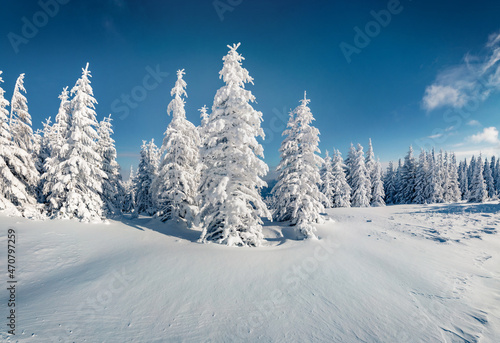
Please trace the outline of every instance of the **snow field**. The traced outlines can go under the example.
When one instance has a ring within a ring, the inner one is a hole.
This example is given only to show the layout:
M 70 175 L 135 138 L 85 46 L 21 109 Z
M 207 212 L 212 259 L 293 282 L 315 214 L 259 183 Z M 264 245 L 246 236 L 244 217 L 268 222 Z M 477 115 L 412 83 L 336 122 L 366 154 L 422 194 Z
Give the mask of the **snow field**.
M 293 228 L 266 222 L 264 228 L 266 246 L 259 248 L 239 248 L 197 243 L 201 233 L 170 221 L 165 223 L 145 217 L 99 224 L 84 224 L 65 220 L 35 221 L 2 216 L 3 227 L 15 227 L 18 234 L 18 336 L 7 336 L 3 326 L 1 337 L 8 342 L 212 342 L 235 341 L 288 342 L 323 341 L 352 342 L 498 342 L 500 335 L 500 249 L 498 203 L 480 204 L 430 205 L 402 205 L 379 208 L 340 208 L 328 210 L 329 221 L 316 226 L 319 240 L 296 241 Z M 7 232 L 3 229 L 0 238 L 4 246 Z M 7 295 L 3 291 L 0 301 L 5 304 Z

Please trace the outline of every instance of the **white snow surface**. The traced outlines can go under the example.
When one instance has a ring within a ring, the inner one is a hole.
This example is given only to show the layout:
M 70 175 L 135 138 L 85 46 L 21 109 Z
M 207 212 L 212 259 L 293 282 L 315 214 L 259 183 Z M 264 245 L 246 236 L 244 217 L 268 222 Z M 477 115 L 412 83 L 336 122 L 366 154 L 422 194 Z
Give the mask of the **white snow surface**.
M 266 222 L 264 228 L 265 246 L 258 248 L 241 248 L 197 243 L 201 232 L 185 228 L 182 224 L 142 217 L 99 224 L 88 224 L 67 220 L 33 221 L 0 213 L 0 246 L 7 247 L 7 228 L 14 227 L 17 233 L 17 336 L 8 336 L 4 318 L 0 333 L 0 341 L 9 342 L 406 342 L 500 342 L 500 206 L 497 201 L 483 204 L 402 205 L 374 208 L 337 208 L 328 210 L 326 224 L 316 225 L 319 240 L 296 241 L 293 227 Z M 0 294 L 2 317 L 6 314 L 7 292 L 4 287 Z M 1 283 L 6 286 L 6 272 L 4 264 Z

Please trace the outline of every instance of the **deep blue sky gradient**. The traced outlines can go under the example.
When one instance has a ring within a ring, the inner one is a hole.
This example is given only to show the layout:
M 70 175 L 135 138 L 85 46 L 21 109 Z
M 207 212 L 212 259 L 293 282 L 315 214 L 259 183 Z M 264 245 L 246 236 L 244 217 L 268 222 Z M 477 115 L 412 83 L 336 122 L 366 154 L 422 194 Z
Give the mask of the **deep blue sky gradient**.
M 59 102 L 58 96 L 64 86 L 73 87 L 87 61 L 90 65 L 99 121 L 112 112 L 119 161 L 124 171 L 137 162 L 141 141 L 154 138 L 159 146 L 170 118 L 165 114 L 177 69 L 185 68 L 188 97 L 186 107 L 188 118 L 197 125 L 200 121 L 197 109 L 205 104 L 211 107 L 215 93 L 222 83 L 218 75 L 228 44 L 242 42 L 239 52 L 246 58 L 244 64 L 256 84 L 248 87 L 257 98 L 256 109 L 264 113 L 264 127 L 268 135 L 264 145 L 267 164 L 275 167 L 280 159 L 278 150 L 288 110 L 297 106 L 306 89 L 321 135 L 321 150 L 337 147 L 345 154 L 351 142 L 365 144 L 372 138 L 376 154 L 384 161 L 400 158 L 416 140 L 433 134 L 433 130 L 450 126 L 443 118 L 444 109 L 427 113 L 422 107 L 422 99 L 426 87 L 433 82 L 440 70 L 461 62 L 467 52 L 480 52 L 490 34 L 500 29 L 500 1 L 417 1 L 401 0 L 402 9 L 359 54 L 353 54 L 349 64 L 339 48 L 340 42 L 353 43 L 355 25 L 362 28 L 373 19 L 369 11 L 386 9 L 389 1 L 298 1 L 243 0 L 220 19 L 212 1 L 192 1 L 73 0 L 61 6 L 58 13 L 26 44 L 21 44 L 17 54 L 8 39 L 9 31 L 21 35 L 24 17 L 31 21 L 34 14 L 41 10 L 38 1 L 3 1 L 0 16 L 0 68 L 5 82 L 2 86 L 10 99 L 16 78 L 21 73 L 26 73 L 25 85 L 35 128 L 40 128 L 42 120 L 57 113 Z M 148 68 L 157 68 L 169 73 L 127 117 L 111 106 L 142 83 Z M 486 126 L 500 126 L 500 96 L 494 93 L 471 116 Z M 466 136 L 474 133 L 474 129 L 462 125 L 461 130 L 444 142 L 436 142 L 437 147 L 449 149 Z

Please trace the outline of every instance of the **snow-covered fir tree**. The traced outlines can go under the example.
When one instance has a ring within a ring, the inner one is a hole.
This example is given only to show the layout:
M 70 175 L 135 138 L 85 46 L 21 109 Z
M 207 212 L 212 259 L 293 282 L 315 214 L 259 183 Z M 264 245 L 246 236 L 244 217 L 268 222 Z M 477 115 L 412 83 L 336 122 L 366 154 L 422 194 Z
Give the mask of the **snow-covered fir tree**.
M 468 178 L 469 192 L 471 189 L 472 185 L 475 166 L 476 161 L 475 156 L 472 156 L 467 172 Z
M 319 191 L 318 186 L 321 182 L 319 171 L 321 164 L 321 158 L 316 154 L 320 152 L 318 147 L 319 139 L 319 130 L 311 125 L 314 118 L 308 105 L 310 101 L 304 93 L 304 98 L 301 103 L 291 114 L 287 127 L 283 134 L 287 136 L 283 141 L 280 149 L 281 155 L 281 160 L 277 170 L 280 172 L 275 186 L 272 191 L 276 201 L 273 207 L 275 221 L 290 221 L 292 225 L 296 225 L 298 238 L 310 238 L 315 237 L 315 229 L 310 223 L 321 222 L 320 214 L 324 209 L 323 204 L 329 202 L 325 195 Z
M 365 166 L 367 171 L 368 178 L 370 185 L 370 193 L 369 195 L 370 203 L 372 198 L 374 190 L 374 186 L 375 178 L 379 176 L 376 175 L 377 169 L 375 157 L 372 144 L 371 137 L 369 140 L 369 144 L 368 148 L 366 152 L 365 162 Z
M 115 146 L 115 142 L 111 136 L 113 134 L 111 114 L 109 117 L 105 117 L 99 124 L 98 131 L 97 151 L 98 151 L 102 160 L 102 169 L 106 175 L 102 182 L 102 192 L 103 210 L 105 215 L 121 214 L 121 209 L 124 198 L 124 190 L 121 181 L 120 167 L 116 160 L 117 154 Z
M 209 117 L 208 108 L 205 104 L 203 107 L 199 109 L 201 121 L 199 129 L 200 140 L 204 135 L 204 132 L 209 120 Z
M 164 221 L 171 219 L 177 220 L 183 219 L 191 226 L 198 211 L 196 199 L 196 194 L 199 182 L 199 153 L 200 139 L 199 132 L 193 124 L 187 120 L 184 106 L 186 101 L 181 97 L 187 97 L 186 89 L 186 83 L 183 79 L 184 70 L 177 70 L 177 80 L 171 94 L 174 98 L 168 106 L 167 113 L 172 115 L 172 119 L 166 130 L 161 150 L 164 155 L 159 168 L 158 176 L 153 185 L 154 196 L 157 200 L 160 219 Z
M 49 216 L 54 208 L 60 208 L 63 198 L 56 198 L 62 196 L 64 192 L 55 193 L 48 201 L 49 195 L 52 194 L 55 184 L 59 182 L 60 165 L 64 160 L 69 147 L 68 143 L 69 137 L 68 135 L 69 131 L 71 111 L 70 106 L 68 87 L 65 87 L 59 97 L 61 101 L 58 112 L 55 118 L 55 122 L 47 132 L 44 132 L 44 137 L 46 134 L 50 152 L 49 156 L 45 160 L 43 168 L 43 173 L 40 179 L 40 186 L 42 190 L 44 201 L 49 208 Z
M 384 184 L 385 200 L 386 204 L 396 204 L 396 172 L 392 161 L 390 161 L 385 174 L 384 177 Z
M 461 194 L 459 182 L 458 177 L 458 167 L 456 162 L 456 158 L 455 154 L 451 153 L 449 155 L 448 171 L 448 175 L 449 181 L 448 186 L 449 202 L 457 202 L 461 200 Z
M 434 148 L 432 149 L 429 158 L 429 166 L 430 170 L 429 175 L 429 189 L 428 193 L 430 198 L 429 203 L 441 203 L 445 200 L 443 198 L 442 179 L 442 172 L 441 167 L 442 163 L 439 160 L 440 156 L 436 157 Z
M 261 178 L 269 171 L 263 159 L 263 147 L 257 142 L 257 137 L 264 137 L 264 132 L 261 127 L 262 113 L 254 109 L 250 103 L 256 100 L 250 91 L 245 89 L 245 83 L 253 83 L 253 79 L 242 65 L 243 57 L 236 51 L 241 44 L 234 44 L 223 59 L 223 67 L 219 74 L 226 84 L 216 92 L 211 113 L 207 123 L 204 142 L 200 152 L 205 165 L 202 173 L 200 185 L 200 202 L 202 206 L 200 215 L 203 231 L 200 240 L 204 242 L 213 242 L 233 246 L 260 246 L 263 241 L 261 217 L 272 217 L 261 197 L 260 190 L 267 185 Z
M 61 158 L 61 149 L 65 148 L 64 145 L 66 144 L 69 137 L 69 133 L 71 121 L 71 103 L 69 97 L 68 87 L 65 87 L 59 97 L 60 101 L 60 104 L 58 112 L 55 118 L 55 121 L 51 131 L 50 142 L 51 140 L 51 151 L 52 149 L 51 157 Z
M 418 204 L 425 204 L 430 202 L 431 197 L 429 187 L 429 163 L 426 152 L 422 149 L 419 157 L 419 161 L 416 170 L 415 189 L 415 193 L 414 202 Z
M 97 102 L 94 98 L 90 80 L 91 75 L 88 63 L 82 71 L 82 76 L 76 83 L 71 92 L 73 98 L 70 105 L 71 111 L 71 120 L 66 143 L 59 152 L 60 156 L 60 162 L 51 173 L 55 180 L 49 180 L 48 184 L 55 184 L 51 189 L 47 189 L 45 184 L 44 191 L 49 194 L 47 198 L 49 215 L 53 217 L 66 218 L 75 218 L 85 221 L 94 221 L 102 219 L 103 205 L 101 197 L 102 191 L 102 183 L 106 175 L 102 170 L 102 159 L 97 148 L 98 135 L 96 130 L 98 123 L 96 119 L 95 106 Z
M 324 194 L 326 199 L 322 202 L 325 208 L 329 208 L 333 207 L 334 188 L 333 184 L 334 180 L 332 160 L 327 150 L 325 152 L 325 157 L 323 160 L 323 164 L 320 172 L 321 180 L 320 191 Z
M 396 170 L 395 177 L 395 194 L 394 198 L 395 204 L 399 204 L 403 203 L 403 193 L 404 185 L 402 177 L 402 172 L 403 166 L 402 161 L 400 158 L 398 161 L 398 166 Z
M 440 164 L 441 176 L 441 186 L 443 190 L 443 202 L 449 202 L 450 196 L 449 191 L 448 193 L 449 187 L 449 182 L 448 165 L 449 161 L 448 160 L 448 156 L 447 152 L 443 152 L 441 149 L 439 156 L 440 160 L 439 159 Z
M 36 200 L 33 195 L 35 186 L 38 178 L 38 173 L 34 165 L 32 155 L 13 142 L 13 138 L 10 131 L 9 123 L 10 119 L 8 110 L 6 109 L 9 103 L 4 97 L 5 91 L 0 86 L 0 208 L 6 208 L 15 205 L 25 216 L 30 217 L 36 215 Z M 0 84 L 4 82 L 0 76 Z
M 380 161 L 377 160 L 374 165 L 375 171 L 371 173 L 373 174 L 372 183 L 372 189 L 371 206 L 378 207 L 387 205 L 384 200 L 385 196 L 384 187 L 382 177 L 382 169 Z
M 500 160 L 498 157 L 495 162 L 494 175 L 495 191 L 498 196 L 500 193 Z
M 462 200 L 466 200 L 468 197 L 468 192 L 469 188 L 468 184 L 467 167 L 467 161 L 465 160 L 459 163 L 458 173 L 459 185 L 460 189 L 461 197 Z
M 339 150 L 334 150 L 333 165 L 332 171 L 333 175 L 333 192 L 332 207 L 351 207 L 351 189 L 346 179 L 345 173 L 346 167 L 342 158 L 342 156 Z
M 18 179 L 18 175 L 23 175 L 22 170 L 24 165 L 23 160 L 30 157 L 26 152 L 17 147 L 13 142 L 9 127 L 9 111 L 6 109 L 9 103 L 4 97 L 5 92 L 1 86 L 0 87 L 0 209 L 12 208 L 13 206 L 18 206 L 19 211 L 28 206 L 34 206 L 35 202 L 34 198 L 29 192 L 27 188 L 27 183 L 22 179 Z M 0 70 L 0 85 L 4 82 L 1 76 L 2 72 Z
M 50 138 L 51 140 L 52 131 L 51 118 L 49 117 L 46 121 L 42 123 L 44 129 L 38 130 L 35 134 L 35 145 L 38 147 L 34 150 L 36 151 L 35 158 L 35 166 L 41 176 L 45 173 L 45 164 L 48 158 L 50 157 L 52 148 Z
M 487 198 L 488 194 L 487 193 L 487 187 L 484 179 L 483 172 L 483 166 L 481 154 L 475 161 L 471 184 L 469 193 L 468 202 L 475 202 L 479 203 L 484 202 Z
M 487 158 L 485 158 L 485 160 L 483 170 L 484 180 L 485 180 L 488 197 L 490 199 L 494 198 L 496 192 L 495 191 L 494 181 L 492 171 L 490 167 L 490 163 L 489 163 Z
M 403 184 L 402 192 L 401 196 L 402 200 L 402 203 L 410 204 L 413 203 L 416 195 L 416 164 L 415 159 L 413 155 L 413 149 L 411 145 L 405 158 L 404 163 L 401 170 L 401 176 Z
M 46 173 L 46 162 L 50 157 L 52 153 L 51 139 L 52 133 L 51 118 L 49 117 L 43 124 L 43 129 L 35 131 L 35 146 L 36 146 L 34 154 L 36 168 L 40 176 L 38 184 L 36 188 L 36 195 L 38 202 L 43 203 L 45 202 L 45 199 L 43 191 L 44 181 L 43 175 Z
M 370 195 L 371 191 L 368 173 L 366 169 L 364 156 L 363 151 L 363 147 L 358 143 L 354 157 L 351 158 L 351 167 L 350 174 L 352 193 L 351 206 L 356 207 L 368 207 L 370 204 Z
M 152 195 L 153 183 L 157 178 L 158 174 L 158 167 L 160 155 L 160 151 L 155 144 L 154 139 L 147 143 L 144 140 L 141 147 L 140 158 L 137 174 L 135 178 L 134 188 L 135 190 L 135 201 L 134 216 L 138 216 L 139 214 L 152 215 L 157 213 L 158 209 L 155 203 L 153 193 Z
M 21 74 L 18 78 L 16 82 L 11 103 L 11 119 L 10 128 L 13 139 L 17 146 L 31 154 L 34 150 L 34 141 L 31 116 L 28 109 L 27 100 L 23 93 L 27 94 L 24 85 L 24 78 L 25 74 Z
M 22 164 L 20 172 L 17 177 L 25 182 L 29 193 L 36 196 L 36 190 L 39 180 L 39 173 L 32 171 L 37 171 L 35 163 L 36 157 L 35 137 L 32 128 L 32 120 L 28 109 L 27 100 L 25 96 L 26 92 L 24 85 L 24 78 L 25 74 L 21 74 L 18 78 L 15 85 L 12 99 L 10 104 L 11 108 L 10 119 L 10 130 L 14 144 L 20 149 L 28 154 L 31 158 L 21 158 L 20 161 Z
M 346 170 L 346 179 L 348 183 L 352 190 L 352 180 L 351 176 L 352 174 L 351 172 L 353 168 L 354 162 L 356 158 L 356 149 L 351 141 L 350 147 L 348 151 L 348 154 L 345 160 Z
M 123 183 L 124 193 L 124 200 L 122 206 L 122 211 L 125 213 L 132 213 L 135 207 L 135 191 L 136 193 L 135 186 L 136 182 L 133 167 L 132 165 L 130 169 L 129 179 L 125 182 Z
M 492 155 L 490 163 L 490 167 L 492 175 L 494 188 L 494 197 L 497 197 L 498 195 L 497 186 L 498 188 L 498 177 L 497 179 L 498 173 L 498 169 L 497 171 L 498 165 L 498 161 L 496 157 Z

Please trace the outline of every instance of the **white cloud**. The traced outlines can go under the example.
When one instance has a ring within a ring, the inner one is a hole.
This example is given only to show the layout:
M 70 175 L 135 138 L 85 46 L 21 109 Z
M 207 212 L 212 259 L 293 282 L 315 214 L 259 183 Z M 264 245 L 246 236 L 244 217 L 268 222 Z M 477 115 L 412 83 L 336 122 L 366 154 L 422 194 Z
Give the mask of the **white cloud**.
M 462 108 L 470 101 L 483 101 L 495 90 L 500 90 L 500 32 L 490 35 L 484 49 L 485 53 L 481 55 L 474 55 L 466 54 L 461 64 L 444 70 L 437 74 L 436 80 L 431 85 L 427 86 L 422 101 L 423 108 L 429 111 L 442 107 Z
M 437 134 L 432 135 L 426 137 L 428 138 L 431 139 L 435 140 L 433 139 L 438 139 L 442 137 L 444 135 L 441 133 L 439 133 Z
M 498 138 L 499 133 L 497 129 L 494 127 L 487 127 L 489 128 L 484 128 L 483 131 L 469 137 L 470 141 L 477 144 L 482 143 L 487 143 L 496 144 L 500 143 L 499 139 Z
M 470 126 L 481 126 L 480 122 L 476 120 L 469 120 L 471 121 L 467 122 L 467 125 Z
M 450 86 L 432 85 L 427 88 L 423 99 L 424 107 L 428 110 L 432 110 L 438 107 L 448 105 L 457 108 L 462 107 L 465 103 L 465 99 L 463 95 L 460 91 Z

